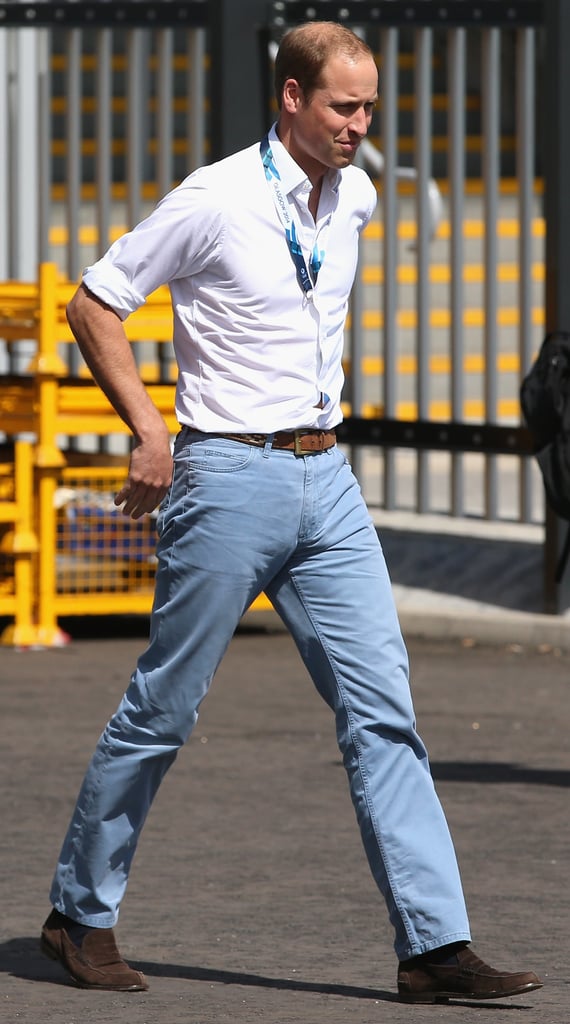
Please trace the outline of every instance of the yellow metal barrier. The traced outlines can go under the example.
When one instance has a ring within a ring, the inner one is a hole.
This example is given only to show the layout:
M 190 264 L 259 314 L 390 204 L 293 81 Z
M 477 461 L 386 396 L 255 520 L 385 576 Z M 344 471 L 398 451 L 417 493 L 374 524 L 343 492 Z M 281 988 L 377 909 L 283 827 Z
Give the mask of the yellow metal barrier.
M 125 517 L 112 501 L 124 480 L 126 460 L 112 467 L 104 464 L 105 456 L 99 456 L 100 465 L 67 466 L 59 472 L 55 494 L 55 531 L 52 537 L 55 572 L 55 589 L 52 598 L 55 617 L 79 614 L 149 613 L 152 601 L 155 567 L 155 515 L 148 515 L 135 522 Z
M 108 456 L 92 456 L 90 465 L 68 465 L 58 471 L 53 500 L 55 528 L 42 533 L 42 547 L 45 543 L 53 570 L 48 576 L 40 618 L 44 626 L 44 641 L 57 637 L 57 620 L 61 617 L 77 615 L 118 614 L 149 614 L 152 606 L 155 569 L 156 513 L 134 521 L 124 516 L 114 504 L 114 497 L 124 481 L 127 462 L 117 457 L 111 467 Z M 272 607 L 263 595 L 252 605 L 256 610 Z M 82 457 L 77 453 L 68 457 L 78 462 Z
M 0 638 L 0 643 L 26 647 L 33 646 L 39 641 L 34 623 L 35 600 L 34 581 L 34 561 L 38 548 L 37 537 L 33 528 L 33 449 L 30 442 L 17 441 L 10 459 L 0 465 L 0 615 L 13 617 L 13 623 L 5 629 Z
M 5 505 L 7 520 L 15 529 L 1 539 L 12 559 L 13 574 L 5 579 L 6 595 L 0 595 L 0 614 L 14 615 L 14 625 L 5 630 L 0 642 L 25 645 L 60 646 L 66 639 L 58 625 L 59 616 L 112 613 L 148 613 L 151 608 L 154 578 L 154 521 L 150 516 L 137 523 L 122 516 L 113 506 L 112 497 L 121 488 L 127 462 L 112 456 L 82 456 L 83 465 L 70 465 L 81 456 L 60 450 L 59 436 L 100 435 L 129 432 L 98 387 L 88 377 L 71 380 L 59 346 L 74 342 L 64 311 L 77 285 L 61 277 L 55 264 L 41 264 L 37 283 L 6 282 L 0 285 L 0 336 L 10 341 L 35 339 L 37 347 L 26 376 L 0 378 L 0 423 L 8 437 L 29 432 L 36 440 L 27 457 L 17 445 L 20 470 L 13 471 L 21 482 L 18 499 Z M 151 295 L 144 306 L 128 318 L 125 325 L 130 341 L 172 342 L 172 315 L 169 291 L 165 286 Z M 174 412 L 174 384 L 149 383 L 148 390 L 173 435 L 179 429 Z M 33 459 L 34 472 L 30 467 L 28 491 L 24 489 L 26 458 Z M 254 608 L 269 608 L 268 600 L 261 595 Z M 32 582 L 32 553 L 38 569 Z M 37 538 L 32 532 L 32 522 L 37 522 Z

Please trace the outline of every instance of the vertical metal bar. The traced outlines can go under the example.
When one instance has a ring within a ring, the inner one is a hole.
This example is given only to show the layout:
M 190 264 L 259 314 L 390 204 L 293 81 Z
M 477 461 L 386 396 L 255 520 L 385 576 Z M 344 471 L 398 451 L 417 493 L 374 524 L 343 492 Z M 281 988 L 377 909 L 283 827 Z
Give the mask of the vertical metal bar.
M 16 258 L 15 243 L 15 237 L 17 231 L 14 195 L 14 179 L 17 172 L 16 147 L 13 143 L 16 133 L 17 120 L 16 115 L 15 88 L 17 61 L 17 30 L 6 30 L 6 135 L 7 141 L 5 166 L 6 188 L 6 218 L 4 222 L 6 226 L 5 234 L 6 242 L 6 277 L 15 277 Z M 18 369 L 17 352 L 17 345 L 9 345 L 7 353 L 8 373 L 16 373 Z
M 143 59 L 144 30 L 136 28 L 129 30 L 127 37 L 127 56 L 128 62 L 127 83 L 127 217 L 129 230 L 133 228 L 142 218 L 143 155 L 145 151 L 148 135 L 145 127 L 143 99 L 147 95 L 145 86 L 146 76 Z M 133 354 L 138 365 L 141 361 L 140 345 L 133 345 Z
M 570 233 L 567 226 L 570 222 L 570 133 L 568 129 L 568 97 L 570 93 L 570 6 L 567 0 L 545 0 L 544 105 L 543 152 L 545 186 L 544 193 L 544 206 L 546 222 L 546 286 L 545 295 L 546 331 L 570 330 Z M 559 586 L 555 582 L 555 569 L 569 525 L 559 520 L 551 508 L 547 506 L 546 517 L 544 563 L 544 595 L 545 611 L 559 613 L 570 608 L 570 572 L 568 567 Z
M 38 262 L 47 262 L 50 258 L 51 197 L 52 177 L 51 142 L 52 137 L 51 130 L 52 121 L 51 104 L 52 95 L 51 84 L 51 42 L 53 34 L 49 29 L 41 29 L 38 33 L 38 164 L 39 170 L 38 193 L 38 214 L 39 218 L 38 239 Z
M 66 204 L 68 237 L 66 259 L 66 267 L 68 279 L 73 280 L 78 276 L 81 265 L 79 239 L 81 193 L 82 131 L 81 109 L 82 101 L 82 29 L 70 29 L 66 37 Z M 65 354 L 69 373 L 74 376 L 79 374 L 80 358 L 77 346 L 66 346 Z M 69 438 L 69 447 L 73 449 L 78 448 L 78 438 Z
M 205 65 L 206 35 L 204 29 L 195 29 L 188 34 L 188 46 L 190 56 L 187 89 L 187 114 L 188 172 L 204 164 L 206 160 L 205 149 L 206 132 L 205 123 Z
M 448 137 L 449 165 L 448 169 L 449 183 L 450 251 L 451 281 L 450 287 L 451 396 L 452 421 L 463 422 L 464 391 L 464 288 L 463 284 L 464 264 L 464 250 L 463 229 L 465 189 L 465 145 L 466 33 L 464 28 L 450 30 L 448 37 L 449 72 L 448 77 L 449 108 Z M 451 471 L 451 511 L 454 516 L 464 515 L 464 459 L 462 453 L 456 452 L 452 454 Z
M 8 73 L 8 151 L 2 155 L 8 166 L 8 194 L 9 208 L 8 231 L 8 276 L 21 280 L 34 281 L 38 276 L 38 147 L 37 30 L 27 28 L 14 31 L 9 40 Z M 24 372 L 35 350 L 33 342 L 21 341 L 9 347 L 9 368 L 12 373 Z
M 143 62 L 143 29 L 129 29 L 127 41 L 128 74 L 127 87 L 127 199 L 128 227 L 132 229 L 141 218 L 141 197 L 143 178 L 143 164 L 142 155 L 147 134 L 144 129 L 143 120 L 144 73 Z
M 364 342 L 362 321 L 363 315 L 364 303 L 361 254 L 359 255 L 355 277 L 350 299 L 351 324 L 350 335 L 350 354 L 351 370 L 347 390 L 353 416 L 361 416 L 364 399 L 363 359 L 364 353 Z M 362 475 L 363 467 L 363 453 L 360 446 L 352 446 L 350 454 L 352 467 L 357 478 L 363 483 Z
M 7 273 L 9 277 L 16 277 L 17 229 L 15 182 L 18 172 L 16 137 L 17 129 L 17 116 L 16 81 L 18 62 L 17 46 L 18 34 L 17 30 L 7 30 L 8 45 L 7 60 L 7 125 L 8 145 L 6 151 L 7 156 L 8 214 L 7 222 L 8 230 L 8 262 Z M 10 346 L 10 372 L 14 372 L 13 368 L 14 360 L 14 346 Z
M 173 32 L 171 28 L 159 30 L 157 52 L 158 68 L 157 103 L 156 119 L 157 127 L 158 155 L 157 177 L 159 195 L 162 196 L 172 188 L 174 176 L 173 165 Z
M 10 202 L 9 197 L 9 162 L 8 155 L 10 150 L 8 87 L 9 80 L 8 49 L 10 34 L 8 30 L 2 30 L 0 34 L 0 153 L 5 155 L 0 161 L 0 281 L 9 277 Z M 0 343 L 0 373 L 4 374 L 10 372 L 10 354 L 12 347 L 4 342 Z
M 521 380 L 529 368 L 533 353 L 532 308 L 533 302 L 532 259 L 532 237 L 535 131 L 534 115 L 535 107 L 535 86 L 534 81 L 535 59 L 535 34 L 532 28 L 519 29 L 517 36 L 516 65 L 516 91 L 517 157 L 519 240 L 519 355 Z M 524 522 L 532 521 L 532 492 L 531 459 L 522 457 L 520 461 L 520 516 Z
M 396 172 L 398 137 L 398 29 L 390 28 L 383 31 L 381 48 L 382 60 L 381 89 L 383 117 L 382 130 L 384 165 L 382 210 L 384 231 L 382 256 L 384 273 L 383 292 L 384 415 L 389 418 L 395 418 L 397 405 L 397 197 Z M 384 458 L 384 505 L 387 510 L 395 509 L 397 499 L 396 464 L 395 450 L 387 447 Z
M 161 197 L 172 189 L 174 178 L 174 164 L 173 160 L 174 142 L 174 124 L 173 120 L 174 108 L 173 100 L 174 94 L 173 86 L 174 66 L 174 38 L 172 28 L 159 30 L 157 42 L 157 56 L 158 62 L 156 100 L 157 105 L 155 122 L 157 126 L 156 132 L 158 148 L 157 161 L 157 174 L 158 193 Z M 159 369 L 159 378 L 162 382 L 168 379 L 169 363 L 167 346 L 160 342 L 155 345 L 156 363 Z
M 11 191 L 12 195 L 12 215 L 14 228 L 11 240 L 13 260 L 10 274 L 20 279 L 35 280 L 37 274 L 38 254 L 38 138 L 37 52 L 38 30 L 25 28 L 16 32 L 15 39 L 16 65 L 14 69 L 15 79 L 14 104 L 12 112 L 12 151 L 13 155 Z
M 353 416 L 362 416 L 365 397 L 365 386 L 363 364 L 365 352 L 365 344 L 363 324 L 364 302 L 363 263 L 362 243 L 358 248 L 357 266 L 350 298 L 351 327 L 350 332 L 350 351 L 351 369 L 347 391 Z M 352 467 L 356 477 L 364 488 L 364 454 L 362 446 L 351 446 L 350 455 Z M 358 166 L 363 167 L 363 160 L 359 153 L 356 162 Z
M 79 217 L 81 194 L 82 127 L 81 122 L 82 78 L 81 58 L 82 46 L 82 29 L 72 29 L 67 33 L 66 44 L 67 69 L 66 74 L 66 180 L 68 241 L 67 254 L 67 274 L 71 280 L 75 279 L 79 272 L 81 265 L 79 247 Z M 73 373 L 76 368 L 76 348 L 72 346 L 69 353 L 70 359 L 70 369 Z
M 96 115 L 96 137 L 97 143 L 96 170 L 97 255 L 101 257 L 108 247 L 110 239 L 112 175 L 112 153 L 111 149 L 112 131 L 112 62 L 113 38 L 111 29 L 103 28 L 98 31 L 96 45 L 97 62 L 96 87 L 97 110 Z
M 264 130 L 263 90 L 260 86 L 260 56 L 256 27 L 265 23 L 267 15 L 267 3 L 262 0 L 208 0 L 209 28 L 209 53 L 211 68 L 209 95 L 215 115 L 211 122 L 209 131 L 212 158 L 216 160 L 257 141 Z M 243 103 L 243 95 L 248 95 L 248 103 Z
M 415 103 L 416 108 L 415 127 L 415 150 L 417 173 L 416 209 L 417 217 L 417 287 L 416 291 L 417 313 L 417 373 L 416 386 L 418 418 L 429 419 L 429 394 L 430 384 L 429 367 L 430 345 L 429 257 L 430 217 L 429 194 L 429 182 L 431 175 L 431 94 L 432 28 L 423 28 L 416 31 L 415 40 L 416 72 Z M 420 450 L 417 454 L 417 509 L 421 512 L 429 511 L 430 496 L 429 491 L 429 453 Z
M 497 242 L 500 122 L 499 116 L 500 86 L 500 31 L 497 27 L 483 30 L 482 43 L 483 154 L 483 166 L 485 225 L 484 263 L 485 267 L 485 396 L 486 422 L 496 423 L 498 394 L 497 379 L 498 332 L 497 327 L 498 293 L 497 280 L 498 247 Z M 493 455 L 487 455 L 485 461 L 485 495 L 486 517 L 494 521 L 498 515 L 498 487 L 497 458 Z
M 110 239 L 112 200 L 112 104 L 113 100 L 112 77 L 113 34 L 110 28 L 102 28 L 97 31 L 95 51 L 97 56 L 95 91 L 96 101 L 96 119 L 95 124 L 96 146 L 95 174 L 96 178 L 96 192 L 97 256 L 101 257 L 108 248 Z M 100 452 L 107 452 L 111 450 L 110 439 L 106 437 L 100 437 L 98 443 Z
M 8 85 L 9 81 L 9 59 L 8 48 L 11 37 L 9 30 L 2 30 L 0 34 L 0 152 L 5 155 L 0 161 L 0 224 L 4 225 L 0 233 L 0 279 L 6 279 L 9 275 L 10 202 L 9 197 L 9 160 L 7 156 L 10 152 L 9 115 Z

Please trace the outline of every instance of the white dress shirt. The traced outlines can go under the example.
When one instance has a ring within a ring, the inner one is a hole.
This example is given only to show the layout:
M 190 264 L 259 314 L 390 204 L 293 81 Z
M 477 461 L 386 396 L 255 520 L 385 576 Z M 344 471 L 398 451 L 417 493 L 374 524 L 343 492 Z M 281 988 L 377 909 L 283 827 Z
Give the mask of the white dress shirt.
M 144 301 L 161 284 L 169 284 L 173 304 L 175 353 L 179 371 L 176 392 L 176 411 L 179 422 L 204 432 L 269 432 L 305 427 L 330 428 L 341 422 L 342 357 L 344 324 L 355 271 L 359 234 L 372 215 L 377 192 L 365 172 L 352 166 L 325 174 L 316 222 L 307 208 L 312 184 L 278 139 L 274 126 L 268 135 L 274 159 L 308 265 L 315 242 L 325 255 L 311 301 L 306 298 L 300 286 L 271 189 L 265 177 L 258 144 L 195 171 L 159 203 L 150 216 L 112 245 L 104 257 L 84 271 L 83 280 L 88 289 L 111 306 L 123 320 Z

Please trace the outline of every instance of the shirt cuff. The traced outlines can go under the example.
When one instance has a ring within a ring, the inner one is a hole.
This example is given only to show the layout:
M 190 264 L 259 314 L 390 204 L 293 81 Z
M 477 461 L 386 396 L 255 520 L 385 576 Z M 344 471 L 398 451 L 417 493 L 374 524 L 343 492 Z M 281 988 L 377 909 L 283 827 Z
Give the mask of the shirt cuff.
M 104 261 L 100 261 L 84 270 L 82 279 L 87 289 L 113 309 L 121 320 L 125 320 L 132 312 L 144 304 L 146 297 L 135 290 L 120 269 Z

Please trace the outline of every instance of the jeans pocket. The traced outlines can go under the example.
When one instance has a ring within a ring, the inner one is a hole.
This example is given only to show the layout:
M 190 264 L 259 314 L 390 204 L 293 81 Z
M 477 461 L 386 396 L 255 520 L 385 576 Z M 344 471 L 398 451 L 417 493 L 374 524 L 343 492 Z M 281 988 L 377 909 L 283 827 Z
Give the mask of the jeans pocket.
M 186 461 L 189 470 L 210 473 L 235 473 L 250 466 L 258 450 L 243 443 L 221 438 L 213 438 L 192 443 L 180 452 L 180 457 Z

